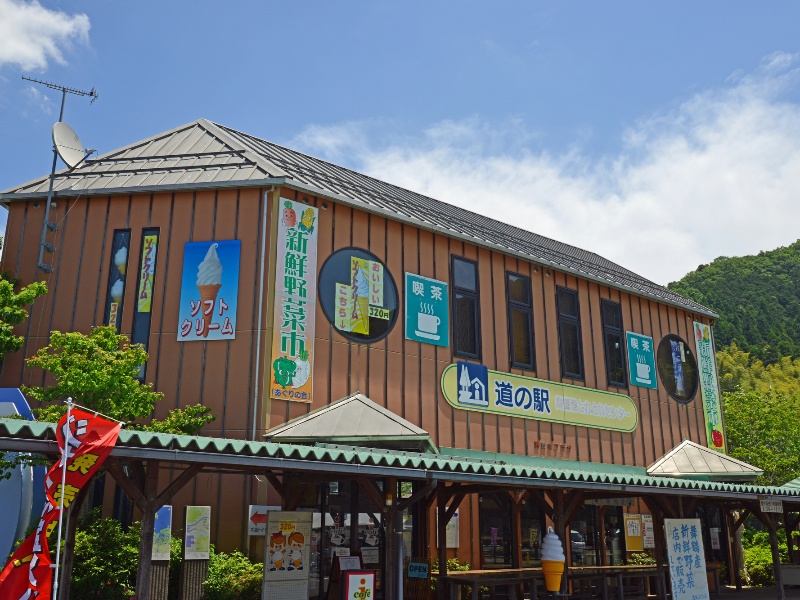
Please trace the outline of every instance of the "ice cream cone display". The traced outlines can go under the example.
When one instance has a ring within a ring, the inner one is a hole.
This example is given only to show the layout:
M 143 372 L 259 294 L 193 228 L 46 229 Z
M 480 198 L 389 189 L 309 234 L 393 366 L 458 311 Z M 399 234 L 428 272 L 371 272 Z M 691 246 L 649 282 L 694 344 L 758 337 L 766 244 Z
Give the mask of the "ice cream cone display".
M 559 591 L 565 566 L 565 556 L 562 544 L 558 537 L 554 532 L 552 527 L 548 527 L 548 532 L 543 539 L 542 548 L 542 558 L 541 562 L 547 591 L 554 592 Z
M 119 279 L 112 285 L 111 292 L 111 297 L 114 302 L 119 303 L 121 300 L 124 293 L 124 285 L 123 280 Z
M 114 262 L 121 275 L 124 275 L 126 271 L 128 252 L 127 248 L 123 246 L 116 251 L 114 258 Z
M 204 322 L 202 337 L 207 337 L 214 315 L 214 308 L 216 304 L 217 295 L 221 286 L 222 270 L 222 266 L 216 251 L 218 244 L 214 243 L 210 245 L 204 260 L 198 265 L 197 287 L 201 297 L 201 309 Z

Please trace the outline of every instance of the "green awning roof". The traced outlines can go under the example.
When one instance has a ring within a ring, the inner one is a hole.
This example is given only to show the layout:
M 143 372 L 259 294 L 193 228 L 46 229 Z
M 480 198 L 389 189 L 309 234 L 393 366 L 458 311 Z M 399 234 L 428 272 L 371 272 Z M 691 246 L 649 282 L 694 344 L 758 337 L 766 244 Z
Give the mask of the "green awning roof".
M 203 464 L 213 468 L 335 473 L 339 475 L 357 474 L 468 483 L 479 483 L 523 487 L 558 487 L 634 495 L 661 493 L 736 499 L 755 499 L 759 496 L 773 496 L 787 501 L 800 503 L 800 487 L 771 487 L 648 476 L 641 468 L 442 448 L 440 454 L 325 444 L 314 446 L 152 433 L 123 430 L 111 456 L 170 461 L 182 464 Z M 0 418 L 0 450 L 39 452 L 55 454 L 57 450 L 54 424 Z

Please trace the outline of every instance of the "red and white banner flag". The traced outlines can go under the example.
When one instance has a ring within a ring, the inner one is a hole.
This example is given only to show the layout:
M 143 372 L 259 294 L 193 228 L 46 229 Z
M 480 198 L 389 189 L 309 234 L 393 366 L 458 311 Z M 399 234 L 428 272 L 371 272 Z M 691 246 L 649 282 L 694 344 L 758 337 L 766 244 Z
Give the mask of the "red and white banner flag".
M 0 598 L 9 600 L 50 599 L 52 584 L 52 563 L 47 537 L 55 527 L 59 518 L 59 509 L 63 497 L 64 509 L 68 508 L 81 489 L 89 483 L 116 443 L 121 425 L 79 409 L 71 409 L 68 422 L 66 414 L 59 422 L 57 428 L 57 438 L 62 457 L 66 456 L 66 473 L 62 471 L 62 458 L 50 468 L 45 479 L 46 502 L 36 531 L 19 546 L 0 574 Z

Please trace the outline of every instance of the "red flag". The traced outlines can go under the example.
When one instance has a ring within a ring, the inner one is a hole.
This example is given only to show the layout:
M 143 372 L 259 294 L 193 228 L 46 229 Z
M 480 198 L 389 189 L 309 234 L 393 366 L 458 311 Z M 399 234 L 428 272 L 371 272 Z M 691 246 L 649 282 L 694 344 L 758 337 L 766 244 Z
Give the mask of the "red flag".
M 55 463 L 49 470 L 45 479 L 45 490 L 47 498 L 40 521 L 35 532 L 18 547 L 0 575 L 0 598 L 11 600 L 27 600 L 33 598 L 49 599 L 51 595 L 52 579 L 51 561 L 47 536 L 57 524 L 60 505 L 63 497 L 64 509 L 68 507 L 80 491 L 93 477 L 116 443 L 121 425 L 79 409 L 72 409 L 68 420 L 65 414 L 57 425 L 57 438 L 63 458 L 66 439 L 66 473 L 62 469 L 62 459 Z

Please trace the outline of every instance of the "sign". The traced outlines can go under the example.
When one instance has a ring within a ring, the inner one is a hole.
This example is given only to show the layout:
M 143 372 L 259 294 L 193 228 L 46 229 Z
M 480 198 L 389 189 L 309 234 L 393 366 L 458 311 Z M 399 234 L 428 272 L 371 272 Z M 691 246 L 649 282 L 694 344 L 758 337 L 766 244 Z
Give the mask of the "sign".
M 598 499 L 585 499 L 583 504 L 601 506 L 621 506 L 632 507 L 635 503 L 633 498 L 602 498 Z
M 344 576 L 344 586 L 345 592 L 343 597 L 347 600 L 368 600 L 373 598 L 376 590 L 376 574 L 372 571 L 347 571 Z
M 620 394 L 489 370 L 485 366 L 466 362 L 447 365 L 442 374 L 441 387 L 446 400 L 455 408 L 525 418 L 625 432 L 635 431 L 638 421 L 638 411 L 630 397 Z
M 154 536 L 153 540 L 151 560 L 170 560 L 171 536 L 172 514 L 172 506 L 164 505 L 156 512 L 154 526 Z
M 449 310 L 448 283 L 405 272 L 405 337 L 410 340 L 440 346 L 447 347 L 449 343 Z
M 673 600 L 710 600 L 709 594 L 704 551 L 699 519 L 665 519 L 664 522 L 672 591 Z
M 312 531 L 312 513 L 296 511 L 268 511 L 267 516 L 265 557 L 264 564 L 264 580 L 262 597 L 271 598 L 281 598 L 285 600 L 306 600 L 308 596 L 308 581 L 310 569 L 310 544 Z
M 695 340 L 698 357 L 699 382 L 700 386 L 706 427 L 708 447 L 722 452 L 726 452 L 722 421 L 720 399 L 717 384 L 717 374 L 711 335 L 710 326 L 694 321 Z
M 710 528 L 710 534 L 711 548 L 714 550 L 721 550 L 720 539 L 720 528 Z
M 45 500 L 43 510 L 36 529 L 14 552 L 0 574 L 0 598 L 50 598 L 53 575 L 52 563 L 47 536 L 56 528 L 62 504 L 66 510 L 78 494 L 92 479 L 116 444 L 121 425 L 78 409 L 73 408 L 61 418 L 56 427 L 57 442 L 62 457 L 49 470 L 45 478 Z
M 783 513 L 783 506 L 782 501 L 778 500 L 772 500 L 760 499 L 760 510 L 765 513 Z
M 275 293 L 271 362 L 267 369 L 271 373 L 270 398 L 308 403 L 312 401 L 312 375 L 313 369 L 317 282 L 317 227 L 318 209 L 304 204 L 281 198 L 277 238 Z
M 627 347 L 629 368 L 629 380 L 632 385 L 653 389 L 657 389 L 656 370 L 655 351 L 652 337 L 632 332 L 626 332 Z
M 208 560 L 210 553 L 210 522 L 211 506 L 186 506 L 186 518 L 184 552 L 184 560 Z
M 643 536 L 641 515 L 637 514 L 624 514 L 626 551 L 643 551 Z
M 380 553 L 378 547 L 370 547 L 362 546 L 360 549 L 361 554 L 364 564 L 380 564 Z
M 359 556 L 339 555 L 338 559 L 338 563 L 340 571 L 356 570 L 360 570 L 362 568 L 361 561 Z
M 151 313 L 153 290 L 153 286 L 156 262 L 156 257 L 158 241 L 158 234 L 153 235 L 145 235 L 143 239 L 139 281 L 137 300 L 137 311 L 141 313 Z
M 422 562 L 409 562 L 407 568 L 407 577 L 414 579 L 428 579 L 428 563 Z
M 282 508 L 279 506 L 249 505 L 247 528 L 248 526 L 248 535 L 253 536 L 266 536 L 266 531 L 267 513 L 270 511 L 276 511 Z
M 655 544 L 654 528 L 652 515 L 646 514 L 641 515 L 642 521 L 642 529 L 643 545 L 644 549 L 652 549 L 656 547 Z
M 194 341 L 231 340 L 235 338 L 241 241 L 237 240 L 224 241 L 190 242 L 185 244 L 179 311 L 177 340 L 181 342 Z
M 460 539 L 459 516 L 459 511 L 455 511 L 455 512 L 446 526 L 446 548 L 459 548 Z M 437 515 L 437 547 L 439 546 L 438 531 L 438 512 Z

